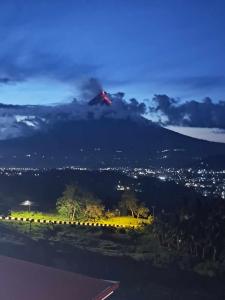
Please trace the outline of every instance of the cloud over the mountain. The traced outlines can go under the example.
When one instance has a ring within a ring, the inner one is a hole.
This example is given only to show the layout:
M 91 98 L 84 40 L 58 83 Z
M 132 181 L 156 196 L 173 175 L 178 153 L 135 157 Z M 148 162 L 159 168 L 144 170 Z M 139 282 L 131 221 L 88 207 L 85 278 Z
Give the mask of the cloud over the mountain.
M 57 122 L 66 121 L 86 119 L 90 118 L 94 119 L 105 118 L 123 119 L 130 118 L 136 119 L 146 113 L 146 106 L 144 103 L 140 103 L 134 98 L 126 101 L 124 98 L 124 93 L 121 92 L 110 96 L 113 104 L 110 106 L 100 105 L 92 106 L 88 105 L 89 98 L 85 101 L 79 101 L 76 99 L 69 103 L 62 103 L 54 106 L 34 105 L 10 105 L 0 104 L 0 122 L 1 128 L 0 135 L 0 139 L 4 139 L 22 136 L 34 133 L 38 130 L 46 130 Z M 84 90 L 90 90 L 88 88 Z
M 170 97 L 166 95 L 156 95 L 153 99 L 155 106 L 150 108 L 150 111 L 154 113 L 159 113 L 164 121 L 160 121 L 165 125 L 173 125 L 186 126 L 197 127 L 220 128 L 225 128 L 225 101 L 219 101 L 218 103 L 214 103 L 210 98 L 206 98 L 200 102 L 195 100 L 189 101 L 182 103 L 178 100 Z

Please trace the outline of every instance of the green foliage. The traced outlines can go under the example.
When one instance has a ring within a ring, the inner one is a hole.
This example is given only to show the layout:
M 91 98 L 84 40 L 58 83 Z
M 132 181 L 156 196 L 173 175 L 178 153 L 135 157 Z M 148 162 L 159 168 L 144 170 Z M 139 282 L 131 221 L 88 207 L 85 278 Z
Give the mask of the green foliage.
M 137 209 L 138 203 L 138 199 L 136 197 L 135 193 L 129 191 L 125 191 L 122 195 L 121 202 L 120 200 L 119 206 L 122 212 L 122 213 L 127 214 L 127 212 L 130 212 L 133 218 L 135 215 L 135 210 Z
M 151 215 L 149 215 L 147 221 L 148 219 L 148 224 L 153 224 L 154 221 L 154 217 Z
M 67 185 L 62 197 L 61 197 L 57 200 L 56 207 L 59 214 L 67 219 L 67 220 L 72 221 L 79 219 L 82 215 L 83 205 L 85 198 L 85 194 L 81 191 L 79 187 L 75 185 Z
M 72 221 L 77 220 L 98 220 L 104 216 L 105 211 L 104 207 L 99 200 L 94 199 L 94 197 L 89 193 L 84 193 L 78 186 L 74 185 L 67 185 L 62 197 L 57 200 L 56 207 L 59 214 L 64 217 L 68 220 Z
M 109 210 L 105 212 L 105 217 L 108 219 L 112 218 L 116 216 L 116 212 L 111 210 Z
M 119 203 L 119 207 L 122 213 L 126 215 L 128 213 L 129 213 L 133 216 L 131 217 L 135 217 L 139 218 L 140 217 L 147 218 L 149 214 L 149 210 L 145 205 L 144 203 L 140 203 L 134 192 L 129 191 L 125 191 L 122 195 L 121 201 Z
M 92 200 L 91 201 L 87 201 L 85 207 L 85 214 L 89 220 L 94 220 L 94 221 L 98 220 L 104 216 L 105 210 L 104 206 L 102 205 L 100 201 Z
M 149 214 L 149 209 L 144 205 L 146 204 L 142 203 L 138 205 L 136 209 L 135 213 L 138 219 L 140 217 L 147 218 Z

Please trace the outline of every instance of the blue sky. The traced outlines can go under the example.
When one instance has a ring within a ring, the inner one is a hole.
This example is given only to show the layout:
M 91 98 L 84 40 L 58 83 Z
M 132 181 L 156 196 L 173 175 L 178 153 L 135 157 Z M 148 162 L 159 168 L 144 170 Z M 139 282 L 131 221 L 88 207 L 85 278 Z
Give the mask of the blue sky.
M 225 23 L 225 1 L 214 1 L 200 0 L 196 1 L 174 0 L 160 1 L 126 0 L 62 1 L 53 0 L 25 1 L 16 0 L 14 1 L 1 1 L 0 8 L 0 35 L 1 39 L 0 58 L 0 78 L 2 82 L 0 86 L 0 101 L 6 103 L 35 104 L 67 101 L 74 95 L 79 95 L 79 85 L 82 80 L 91 77 L 98 77 L 109 92 L 124 91 L 130 97 L 136 97 L 141 100 L 145 98 L 151 99 L 154 94 L 165 94 L 185 100 L 195 99 L 200 100 L 208 95 L 215 101 L 225 98 L 225 62 L 224 58 L 225 48 L 225 37 L 224 33 Z

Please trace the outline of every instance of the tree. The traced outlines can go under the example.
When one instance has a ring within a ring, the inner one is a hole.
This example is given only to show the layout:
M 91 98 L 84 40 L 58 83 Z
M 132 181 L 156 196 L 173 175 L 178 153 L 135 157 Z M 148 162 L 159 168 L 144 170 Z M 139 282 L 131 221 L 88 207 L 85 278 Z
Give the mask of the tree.
M 136 209 L 135 213 L 138 219 L 140 217 L 147 218 L 149 214 L 149 209 L 144 205 L 146 204 L 142 203 L 138 205 Z
M 64 192 L 63 193 L 62 197 L 61 197 L 57 200 L 56 207 L 59 214 L 66 217 L 68 220 L 73 221 L 78 218 L 79 218 L 79 214 L 80 216 L 82 212 L 82 203 L 84 199 L 84 194 L 77 185 L 67 185 Z
M 136 197 L 135 193 L 129 191 L 125 191 L 122 195 L 122 196 L 121 200 L 119 204 L 120 209 L 124 212 L 130 212 L 133 217 L 135 217 L 135 212 L 137 211 L 138 205 L 138 199 Z
M 149 210 L 145 205 L 144 203 L 140 203 L 134 192 L 129 191 L 125 191 L 122 195 L 122 198 L 119 204 L 120 210 L 125 213 L 130 212 L 133 218 L 134 217 L 141 218 L 139 217 L 147 218 L 149 214 Z
M 95 200 L 87 201 L 85 209 L 85 214 L 88 218 L 89 219 L 97 220 L 103 217 L 105 211 L 104 207 L 101 203 L 100 201 Z
M 108 209 L 105 213 L 105 217 L 108 219 L 110 219 L 117 216 L 117 211 L 109 210 Z

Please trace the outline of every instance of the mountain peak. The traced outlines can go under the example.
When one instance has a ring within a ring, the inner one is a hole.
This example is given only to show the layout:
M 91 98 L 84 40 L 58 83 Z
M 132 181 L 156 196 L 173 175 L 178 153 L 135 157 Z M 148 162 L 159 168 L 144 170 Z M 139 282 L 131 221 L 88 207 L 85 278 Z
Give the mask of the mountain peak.
M 105 105 L 109 106 L 112 105 L 112 101 L 109 96 L 109 95 L 106 91 L 102 90 L 103 91 L 99 91 L 101 92 L 91 100 L 89 101 L 89 105 L 96 105 L 100 104 L 101 105 Z

